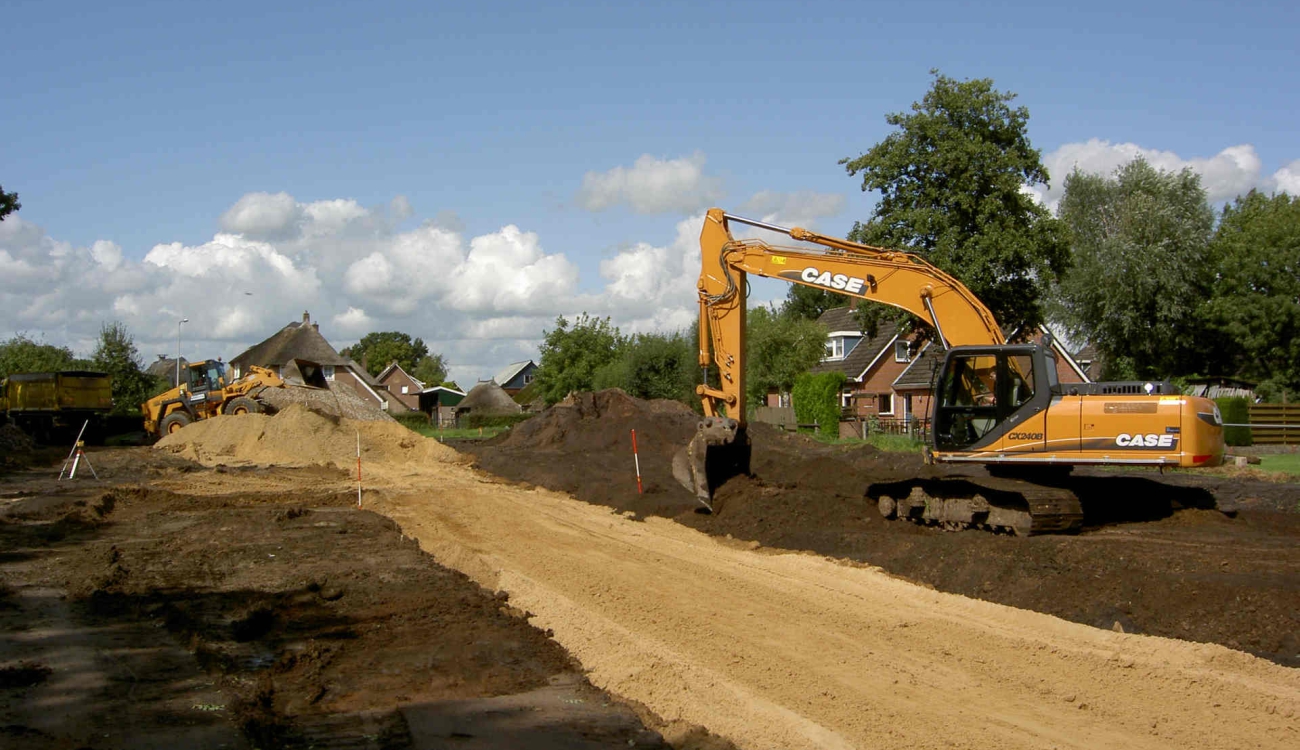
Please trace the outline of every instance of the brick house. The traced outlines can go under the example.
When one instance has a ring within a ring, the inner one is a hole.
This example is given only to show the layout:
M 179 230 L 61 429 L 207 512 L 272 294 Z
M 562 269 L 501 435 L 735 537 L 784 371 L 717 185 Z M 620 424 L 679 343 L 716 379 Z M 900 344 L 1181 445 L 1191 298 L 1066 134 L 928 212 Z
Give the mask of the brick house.
M 265 340 L 251 347 L 231 360 L 229 364 L 234 377 L 238 378 L 252 365 L 267 367 L 283 377 L 287 365 L 296 359 L 309 361 L 320 365 L 328 388 L 346 388 L 363 400 L 382 410 L 392 412 L 406 412 L 406 405 L 390 397 L 388 391 L 356 362 L 339 354 L 319 331 L 319 325 L 312 322 L 308 312 L 304 312 L 302 321 L 293 321 Z
M 846 378 L 841 395 L 841 406 L 846 417 L 859 420 L 874 417 L 884 420 L 903 420 L 916 405 L 894 390 L 892 384 L 916 359 L 910 337 L 901 335 L 893 325 L 882 326 L 873 338 L 862 333 L 850 307 L 826 310 L 817 320 L 828 329 L 826 357 L 809 371 L 816 373 L 836 371 L 844 373 Z
M 873 338 L 861 333 L 850 307 L 828 309 L 818 319 L 828 330 L 826 357 L 811 372 L 841 371 L 847 378 L 841 396 L 844 418 L 855 421 L 878 420 L 885 429 L 902 430 L 913 424 L 928 425 L 932 402 L 934 381 L 943 360 L 943 349 L 934 341 L 916 342 L 916 336 L 900 335 L 896 329 L 882 330 Z M 1057 378 L 1060 383 L 1091 382 L 1084 368 L 1075 360 L 1057 337 L 1053 336 L 1051 348 L 1056 356 Z M 1036 343 L 1042 343 L 1043 333 L 1040 329 L 1031 339 Z
M 391 362 L 375 379 L 378 383 L 386 388 L 391 398 L 400 402 L 409 410 L 420 410 L 420 394 L 425 388 L 425 384 L 408 373 L 396 362 Z

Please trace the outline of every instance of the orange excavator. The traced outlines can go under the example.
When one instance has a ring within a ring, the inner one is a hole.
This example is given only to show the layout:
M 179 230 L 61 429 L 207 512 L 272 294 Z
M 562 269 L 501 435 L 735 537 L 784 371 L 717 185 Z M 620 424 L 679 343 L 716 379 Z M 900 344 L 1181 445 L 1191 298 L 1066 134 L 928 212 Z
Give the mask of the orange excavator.
M 1222 418 L 1213 400 L 1183 395 L 1166 382 L 1059 383 L 1051 343 L 1008 344 L 992 312 L 959 281 L 916 254 L 890 250 L 735 216 L 715 208 L 707 213 L 700 239 L 702 268 L 698 283 L 700 314 L 700 364 L 707 377 L 697 389 L 705 415 L 693 440 L 674 460 L 674 474 L 711 511 L 714 490 L 729 477 L 749 471 L 750 442 L 747 436 L 745 386 L 746 276 L 750 274 L 801 284 L 903 309 L 933 327 L 933 338 L 947 351 L 935 381 L 927 464 L 983 464 L 993 477 L 968 496 L 938 497 L 912 492 L 909 497 L 879 497 L 883 515 L 954 527 L 974 526 L 1025 534 L 1075 531 L 1082 525 L 1082 506 L 1063 478 L 1076 465 L 1204 467 L 1221 465 L 1224 454 Z M 806 246 L 789 248 L 732 236 L 730 222 L 788 235 Z M 707 380 L 710 362 L 719 369 L 716 386 Z

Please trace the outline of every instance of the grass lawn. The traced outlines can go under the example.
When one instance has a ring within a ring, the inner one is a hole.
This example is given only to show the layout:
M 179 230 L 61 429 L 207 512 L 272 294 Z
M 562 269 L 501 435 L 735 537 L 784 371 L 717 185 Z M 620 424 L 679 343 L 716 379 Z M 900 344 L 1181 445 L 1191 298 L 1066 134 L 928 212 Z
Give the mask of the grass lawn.
M 440 440 L 449 439 L 488 439 L 508 429 L 508 427 L 463 428 L 439 429 L 431 425 L 424 425 L 417 427 L 412 427 L 413 430 L 427 437 L 433 437 Z
M 1300 475 L 1300 453 L 1285 453 L 1281 454 L 1269 454 L 1260 456 L 1261 460 L 1259 468 L 1265 471 L 1284 472 L 1295 475 Z
M 925 444 L 905 435 L 878 433 L 869 433 L 867 439 L 855 438 L 832 438 L 815 435 L 818 440 L 835 445 L 856 445 L 867 444 L 886 452 L 921 452 Z

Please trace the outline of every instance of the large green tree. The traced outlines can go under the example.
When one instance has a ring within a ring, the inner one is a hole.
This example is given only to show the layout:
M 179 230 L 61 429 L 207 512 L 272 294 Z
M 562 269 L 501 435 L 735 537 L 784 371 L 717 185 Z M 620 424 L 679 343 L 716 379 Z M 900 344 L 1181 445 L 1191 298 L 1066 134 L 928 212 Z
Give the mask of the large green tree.
M 372 376 L 376 376 L 392 362 L 396 362 L 408 373 L 412 374 L 421 360 L 430 353 L 421 338 L 413 338 L 408 334 L 396 331 L 368 333 L 356 344 L 341 351 L 343 355 L 364 364 L 366 369 Z
M 593 318 L 584 312 L 571 322 L 562 316 L 557 319 L 555 328 L 544 332 L 535 379 L 539 393 L 548 403 L 556 403 L 571 392 L 592 390 L 595 384 L 597 371 L 618 359 L 626 342 L 618 328 L 612 325 L 609 318 Z
M 593 388 L 617 387 L 638 398 L 649 399 L 673 399 L 689 403 L 693 399 L 698 360 L 695 341 L 680 333 L 653 333 L 637 335 L 626 340 L 620 348 L 616 359 L 597 370 L 593 380 Z
M 782 307 L 782 312 L 797 317 L 812 320 L 816 320 L 828 309 L 847 306 L 850 299 L 844 295 L 800 284 L 791 284 L 787 291 L 787 295 Z
M 446 363 L 442 354 L 425 355 L 419 360 L 414 369 L 410 374 L 415 378 L 425 384 L 426 388 L 442 384 L 446 379 Z
M 760 405 L 770 389 L 788 392 L 792 389 L 797 378 L 819 362 L 824 355 L 827 333 L 825 327 L 812 320 L 761 306 L 748 311 L 746 338 L 746 395 L 751 408 Z
M 102 325 L 99 339 L 91 360 L 94 369 L 108 374 L 112 377 L 113 409 L 114 414 L 139 414 L 141 405 L 159 390 L 159 383 L 142 369 L 140 357 L 132 336 L 124 324 L 114 321 Z
M 18 193 L 6 193 L 0 185 L 0 222 L 8 215 L 19 210 L 22 206 L 18 201 Z
M 840 160 L 851 176 L 861 175 L 863 191 L 879 191 L 881 198 L 868 222 L 857 223 L 848 237 L 856 241 L 915 252 L 962 281 L 985 303 L 1003 326 L 1029 328 L 1043 322 L 1043 300 L 1050 283 L 1067 267 L 1068 245 L 1065 228 L 1026 192 L 1024 188 L 1048 183 L 1049 175 L 1027 135 L 1028 109 L 1011 106 L 1016 94 L 996 90 L 990 78 L 959 81 L 933 71 L 934 83 L 921 101 L 913 104 L 910 112 L 891 113 L 885 120 L 898 129 L 859 157 Z M 895 316 L 890 307 L 864 306 L 866 318 Z M 865 320 L 864 327 L 874 330 L 875 321 Z
M 1074 337 L 1092 342 L 1102 354 L 1107 378 L 1146 378 L 1185 375 L 1202 370 L 1210 347 L 1202 311 L 1210 289 L 1212 267 L 1209 261 L 1209 245 L 1215 218 L 1197 174 L 1191 171 L 1165 172 L 1138 158 L 1107 176 L 1076 171 L 1067 177 L 1058 212 L 1072 234 L 1072 264 L 1057 290 L 1060 316 Z
M 1272 197 L 1253 191 L 1225 206 L 1210 248 L 1214 277 L 1206 315 L 1219 334 L 1217 345 L 1213 347 L 1215 372 L 1238 375 L 1258 383 L 1258 391 L 1270 399 L 1300 392 L 1300 199 L 1280 192 Z
M 11 374 L 34 372 L 50 372 L 74 368 L 77 361 L 69 348 L 37 342 L 24 334 L 18 334 L 0 344 L 0 379 Z

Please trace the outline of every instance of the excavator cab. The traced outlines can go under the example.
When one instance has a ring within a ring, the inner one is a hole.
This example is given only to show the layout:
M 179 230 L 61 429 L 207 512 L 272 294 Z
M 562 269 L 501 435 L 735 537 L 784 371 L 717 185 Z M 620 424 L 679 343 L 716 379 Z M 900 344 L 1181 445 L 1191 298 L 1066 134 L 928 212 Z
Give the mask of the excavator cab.
M 933 414 L 934 450 L 947 452 L 977 450 L 994 443 L 1013 426 L 1046 409 L 1050 404 L 1051 392 L 1055 384 L 1055 362 L 1044 346 L 1018 345 L 956 347 L 948 351 L 939 375 Z

